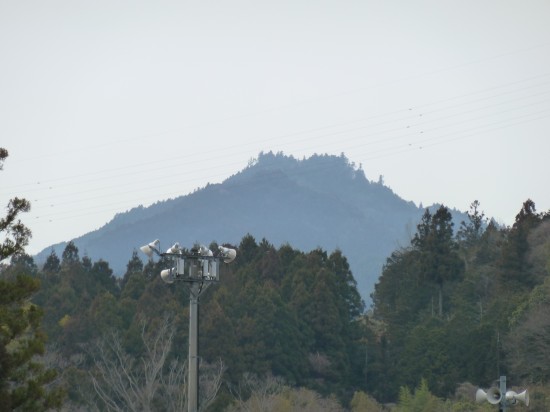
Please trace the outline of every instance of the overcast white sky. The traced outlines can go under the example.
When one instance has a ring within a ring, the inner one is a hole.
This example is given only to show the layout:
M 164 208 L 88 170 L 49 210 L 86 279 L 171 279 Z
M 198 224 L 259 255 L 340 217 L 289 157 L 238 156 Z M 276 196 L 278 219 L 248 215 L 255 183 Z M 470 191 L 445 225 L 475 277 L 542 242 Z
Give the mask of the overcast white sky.
M 32 212 L 22 217 L 33 232 L 29 253 L 99 228 L 119 212 L 188 193 L 209 183 L 217 183 L 245 167 L 260 151 L 280 151 L 299 158 L 315 153 L 344 154 L 353 162 L 360 164 L 371 181 L 380 177 L 402 198 L 426 205 L 437 202 L 464 210 L 477 198 L 486 214 L 509 226 L 525 200 L 532 197 L 540 212 L 550 209 L 550 4 L 549 0 L 319 1 L 224 1 L 0 0 L 0 145 L 11 153 L 0 173 L 0 205 L 4 207 L 11 196 L 24 196 L 32 202 Z

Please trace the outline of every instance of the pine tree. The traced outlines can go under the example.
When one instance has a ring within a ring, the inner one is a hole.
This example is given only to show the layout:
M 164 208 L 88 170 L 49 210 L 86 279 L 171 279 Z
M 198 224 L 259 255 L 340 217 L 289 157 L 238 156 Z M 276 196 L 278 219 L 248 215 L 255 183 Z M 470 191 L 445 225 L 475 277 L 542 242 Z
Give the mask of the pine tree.
M 500 278 L 506 287 L 520 291 L 533 287 L 541 280 L 535 278 L 530 268 L 530 264 L 527 259 L 527 253 L 529 246 L 527 237 L 530 232 L 541 223 L 543 217 L 536 213 L 535 203 L 530 199 L 524 202 L 521 210 L 516 216 L 515 221 L 507 237 L 507 241 L 502 250 L 502 255 L 500 264 L 501 270 Z
M 61 406 L 63 398 L 63 390 L 59 388 L 47 391 L 45 387 L 55 379 L 56 371 L 46 368 L 37 360 L 37 356 L 44 354 L 46 337 L 41 328 L 42 310 L 30 301 L 31 296 L 39 289 L 40 283 L 38 279 L 25 273 L 17 273 L 13 276 L 9 276 L 4 273 L 0 279 L 0 411 L 42 411 Z M 32 232 L 17 219 L 20 213 L 30 211 L 30 204 L 27 200 L 15 198 L 9 201 L 7 216 L 0 220 L 0 235 L 5 239 L 0 246 L 0 261 L 16 255 L 15 263 L 27 261 L 22 255 Z M 7 150 L 0 148 L 0 169 L 8 154 Z
M 6 216 L 0 219 L 0 233 L 3 240 L 0 244 L 0 261 L 4 260 L 13 255 L 23 253 L 24 249 L 32 235 L 30 230 L 18 218 L 18 214 L 30 211 L 30 202 L 25 199 L 15 197 L 8 202 L 7 211 Z M 0 148 L 0 170 L 2 170 L 4 161 L 8 156 L 8 152 L 5 148 Z
M 418 232 L 414 237 L 412 243 L 415 248 L 420 252 L 421 276 L 423 280 L 436 285 L 438 289 L 438 313 L 440 317 L 443 315 L 443 287 L 446 282 L 457 280 L 463 271 L 463 263 L 457 252 L 458 245 L 453 237 L 453 227 L 452 216 L 449 210 L 445 206 L 441 206 L 432 217 L 428 209 L 426 211 L 421 222 L 418 226 Z

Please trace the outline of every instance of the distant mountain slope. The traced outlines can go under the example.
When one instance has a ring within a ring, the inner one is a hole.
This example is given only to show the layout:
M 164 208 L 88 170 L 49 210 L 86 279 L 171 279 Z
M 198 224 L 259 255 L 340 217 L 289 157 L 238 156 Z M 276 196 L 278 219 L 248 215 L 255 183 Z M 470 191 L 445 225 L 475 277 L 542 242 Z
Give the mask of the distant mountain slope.
M 238 243 L 248 232 L 258 240 L 264 238 L 276 245 L 286 243 L 305 251 L 320 247 L 330 252 L 339 247 L 348 259 L 363 298 L 368 300 L 385 259 L 400 245 L 407 245 L 423 210 L 399 197 L 380 182 L 374 183 L 368 180 L 361 169 L 352 164 L 343 156 L 315 155 L 307 159 L 299 160 L 282 154 L 262 153 L 254 163 L 219 184 L 210 184 L 194 193 L 158 203 L 146 208 L 141 206 L 117 215 L 102 228 L 73 240 L 81 252 L 94 260 L 101 258 L 109 262 L 115 273 L 122 274 L 133 250 L 159 237 L 164 250 L 176 241 L 188 248 L 197 242 L 208 244 L 212 241 Z M 62 243 L 45 249 L 37 257 L 37 262 L 43 262 L 52 249 L 60 256 L 66 244 Z

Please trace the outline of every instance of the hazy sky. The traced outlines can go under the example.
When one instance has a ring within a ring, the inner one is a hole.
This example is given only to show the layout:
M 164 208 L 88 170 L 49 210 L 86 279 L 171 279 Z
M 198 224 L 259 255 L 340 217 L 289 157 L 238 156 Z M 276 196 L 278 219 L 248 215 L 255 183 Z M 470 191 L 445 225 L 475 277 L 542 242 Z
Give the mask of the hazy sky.
M 22 217 L 34 234 L 27 252 L 34 253 L 53 243 L 71 239 L 100 227 L 121 211 L 188 193 L 209 183 L 217 183 L 244 168 L 261 151 L 280 151 L 299 158 L 315 153 L 344 154 L 373 181 L 383 174 L 385 183 L 404 199 L 427 205 L 436 202 L 464 210 L 477 198 L 486 214 L 509 226 L 525 200 L 532 197 L 540 212 L 550 209 L 550 4 L 549 0 L 319 1 L 226 1 L 0 0 L 0 145 L 11 153 L 0 173 L 0 204 L 4 207 L 11 196 L 24 196 L 32 202 L 32 212 Z

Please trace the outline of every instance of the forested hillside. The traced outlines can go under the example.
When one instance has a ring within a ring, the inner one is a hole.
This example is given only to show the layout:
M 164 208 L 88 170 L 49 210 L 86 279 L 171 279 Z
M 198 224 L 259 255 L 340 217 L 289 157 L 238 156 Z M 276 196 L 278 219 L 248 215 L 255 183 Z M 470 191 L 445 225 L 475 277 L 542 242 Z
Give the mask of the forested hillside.
M 222 267 L 220 282 L 203 293 L 200 308 L 201 404 L 211 411 L 269 410 L 436 411 L 460 411 L 493 410 L 489 404 L 474 405 L 472 396 L 477 387 L 487 388 L 502 374 L 507 375 L 509 386 L 531 390 L 531 411 L 548 411 L 550 406 L 550 344 L 550 214 L 536 212 L 534 203 L 526 200 L 511 228 L 499 228 L 485 218 L 478 202 L 474 202 L 467 219 L 455 229 L 450 211 L 443 206 L 432 212 L 426 209 L 409 246 L 395 250 L 388 258 L 373 294 L 373 308 L 364 308 L 344 251 L 326 251 L 320 248 L 305 252 L 286 244 L 279 247 L 247 235 L 235 246 L 239 255 L 233 263 Z M 107 261 L 93 261 L 70 242 L 59 257 L 52 251 L 43 267 L 37 267 L 32 258 L 21 253 L 13 258 L 10 266 L 2 269 L 3 279 L 25 275 L 41 282 L 40 287 L 31 301 L 44 312 L 42 324 L 49 341 L 44 362 L 59 373 L 55 384 L 67 389 L 66 410 L 177 410 L 185 404 L 185 360 L 187 355 L 188 293 L 184 283 L 164 284 L 157 274 L 172 263 L 162 260 L 144 264 L 136 252 L 129 256 L 125 276 L 116 278 Z
M 307 387 L 325 395 L 333 394 L 348 400 L 364 381 L 364 323 L 361 319 L 364 307 L 346 259 L 339 251 L 328 253 L 320 249 L 305 253 L 286 245 L 277 249 L 266 240 L 258 242 L 248 234 L 238 246 L 238 259 L 231 265 L 223 265 L 220 284 L 207 290 L 201 298 L 200 329 L 201 358 L 209 364 L 224 363 L 225 375 L 219 402 L 224 408 L 233 396 L 229 390 L 251 375 L 261 377 L 274 376 L 291 386 Z M 176 361 L 183 365 L 187 356 L 188 291 L 184 283 L 169 285 L 162 282 L 158 274 L 172 263 L 162 260 L 144 266 L 135 252 L 128 263 L 127 272 L 121 280 L 114 277 L 107 262 L 81 258 L 75 244 L 68 244 L 60 258 L 53 252 L 39 271 L 30 257 L 23 256 L 16 259 L 6 273 L 27 272 L 40 279 L 42 287 L 32 300 L 46 311 L 42 322 L 51 343 L 51 353 L 59 361 L 69 388 L 69 401 L 76 404 L 103 403 L 92 396 L 95 378 L 98 385 L 113 386 L 112 378 L 101 375 L 103 365 L 115 349 L 124 351 L 125 356 L 149 358 L 143 336 L 164 329 L 172 343 L 167 358 L 162 362 L 165 367 Z M 157 405 L 158 410 L 170 409 L 162 400 L 166 394 L 160 389 L 143 405 Z M 165 378 L 158 374 L 158 384 Z
M 379 400 L 394 400 L 403 386 L 415 387 L 423 377 L 432 391 L 440 397 L 451 396 L 461 381 L 488 386 L 501 375 L 507 375 L 511 384 L 531 388 L 548 384 L 550 377 L 550 296 L 550 213 L 536 213 L 534 202 L 529 200 L 524 203 L 511 228 L 499 229 L 492 223 L 487 224 L 477 202 L 473 203 L 468 219 L 455 233 L 448 210 L 442 207 L 433 214 L 426 212 L 409 247 L 395 251 L 388 259 L 373 295 L 374 307 L 373 318 L 379 327 L 378 362 L 369 371 L 377 378 L 370 389 Z M 546 399 L 538 406 L 541 410 L 549 410 L 550 402 Z
M 360 167 L 352 163 L 344 156 L 317 155 L 301 160 L 283 154 L 270 152 L 261 154 L 244 169 L 219 184 L 211 184 L 192 193 L 145 207 L 138 207 L 117 215 L 103 227 L 72 240 L 83 255 L 108 261 L 115 274 L 122 276 L 127 259 L 134 248 L 158 238 L 168 246 L 177 241 L 184 245 L 212 241 L 238 243 L 248 233 L 259 239 L 265 238 L 278 247 L 286 243 L 302 250 L 309 250 L 320 247 L 326 250 L 344 250 L 356 278 L 361 295 L 368 300 L 386 257 L 399 245 L 406 245 L 423 211 L 412 202 L 403 200 L 382 182 L 369 180 Z M 35 259 L 42 265 L 53 248 L 59 256 L 68 243 L 46 247 Z M 459 221 L 464 217 L 453 210 Z

